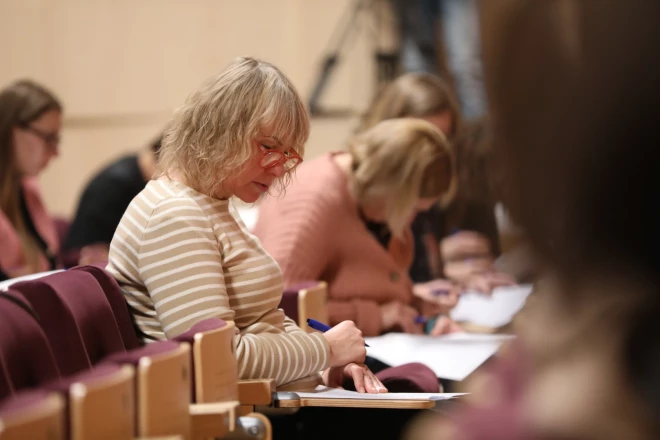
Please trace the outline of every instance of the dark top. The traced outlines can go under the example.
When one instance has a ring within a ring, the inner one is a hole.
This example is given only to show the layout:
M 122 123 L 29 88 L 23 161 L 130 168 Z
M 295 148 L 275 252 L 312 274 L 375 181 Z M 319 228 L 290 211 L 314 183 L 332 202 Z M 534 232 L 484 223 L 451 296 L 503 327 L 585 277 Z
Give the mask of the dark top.
M 76 214 L 63 247 L 64 250 L 79 249 L 90 244 L 101 243 L 109 244 L 126 209 L 135 196 L 145 188 L 146 182 L 138 165 L 137 155 L 131 155 L 120 158 L 105 168 L 92 179 L 85 189 L 80 199 Z
M 28 233 L 32 236 L 40 251 L 43 253 L 47 260 L 49 265 L 49 270 L 55 270 L 57 265 L 55 254 L 50 250 L 46 242 L 37 230 L 27 206 L 22 185 L 20 189 L 19 200 L 20 210 L 22 218 Z M 4 281 L 10 279 L 9 275 L 0 269 L 0 281 Z
M 409 272 L 412 281 L 416 283 L 429 281 L 435 278 L 429 256 L 430 252 L 439 253 L 439 243 L 454 230 L 462 230 L 479 232 L 489 239 L 492 247 L 491 251 L 495 257 L 500 256 L 500 249 L 499 236 L 493 207 L 486 204 L 481 204 L 474 202 L 464 203 L 463 211 L 456 221 L 450 222 L 447 218 L 447 212 L 436 206 L 425 212 L 419 214 L 415 219 L 412 225 L 412 230 L 414 238 L 414 259 Z

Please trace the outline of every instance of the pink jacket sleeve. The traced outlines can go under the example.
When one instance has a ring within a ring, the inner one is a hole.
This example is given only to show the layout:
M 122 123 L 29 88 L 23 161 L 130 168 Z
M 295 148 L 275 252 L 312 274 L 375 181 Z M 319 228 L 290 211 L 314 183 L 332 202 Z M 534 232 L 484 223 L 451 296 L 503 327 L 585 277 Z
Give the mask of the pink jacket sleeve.
M 274 198 L 268 198 L 261 203 L 259 218 L 255 226 L 254 233 L 260 240 L 265 249 L 278 263 L 282 269 L 285 285 L 289 286 L 303 281 L 324 280 L 332 282 L 324 276 L 331 272 L 337 250 L 342 243 L 343 234 L 334 227 L 342 222 L 336 218 L 337 212 L 329 201 L 311 196 L 297 194 L 295 199 L 278 200 Z M 332 297 L 332 285 L 329 284 L 328 310 L 331 326 L 345 320 L 353 320 L 366 337 L 380 334 L 380 309 L 377 302 L 362 299 L 336 301 Z

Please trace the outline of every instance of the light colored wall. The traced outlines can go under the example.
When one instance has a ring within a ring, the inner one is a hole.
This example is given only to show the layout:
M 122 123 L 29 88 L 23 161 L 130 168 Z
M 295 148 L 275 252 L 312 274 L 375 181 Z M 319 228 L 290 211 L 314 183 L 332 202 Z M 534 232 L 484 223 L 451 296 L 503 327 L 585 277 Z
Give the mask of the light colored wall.
M 341 17 L 354 4 L 353 0 L 1 0 L 0 8 L 0 87 L 20 77 L 30 77 L 47 85 L 60 97 L 65 106 L 65 123 L 60 157 L 42 174 L 43 195 L 48 207 L 53 214 L 71 215 L 83 185 L 100 166 L 119 155 L 144 145 L 162 128 L 172 112 L 201 81 L 219 70 L 236 56 L 245 55 L 259 57 L 274 63 L 290 76 L 304 96 L 308 97 L 326 46 Z M 371 40 L 363 31 L 352 42 L 324 96 L 326 105 L 363 109 L 371 97 L 374 77 Z M 313 120 L 308 159 L 330 149 L 341 148 L 354 122 L 349 118 Z

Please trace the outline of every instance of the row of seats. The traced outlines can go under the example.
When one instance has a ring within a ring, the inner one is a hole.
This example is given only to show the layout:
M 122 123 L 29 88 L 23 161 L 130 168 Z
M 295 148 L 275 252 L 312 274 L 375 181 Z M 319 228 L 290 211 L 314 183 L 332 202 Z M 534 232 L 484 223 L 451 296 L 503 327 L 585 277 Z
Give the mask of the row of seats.
M 0 438 L 99 439 L 159 438 L 170 436 L 187 439 L 232 437 L 271 438 L 270 425 L 265 416 L 253 412 L 254 406 L 272 403 L 273 380 L 238 382 L 233 338 L 234 324 L 215 319 L 202 321 L 174 340 L 157 342 L 142 346 L 135 332 L 123 295 L 113 278 L 100 267 L 82 266 L 34 280 L 16 283 L 0 294 Z

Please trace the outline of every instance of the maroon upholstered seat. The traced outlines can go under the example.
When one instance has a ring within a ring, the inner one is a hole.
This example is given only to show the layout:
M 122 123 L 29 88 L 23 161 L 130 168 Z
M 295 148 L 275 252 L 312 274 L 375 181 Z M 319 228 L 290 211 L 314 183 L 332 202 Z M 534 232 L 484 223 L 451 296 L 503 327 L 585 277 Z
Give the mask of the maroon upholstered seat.
M 15 292 L 11 289 L 0 296 L 0 367 L 3 371 L 4 379 L 0 379 L 0 398 L 4 397 L 22 389 L 38 386 L 43 383 L 59 378 L 60 374 L 54 357 L 45 334 L 36 319 L 26 309 L 29 305 L 20 306 L 19 302 L 24 300 Z
M 298 323 L 299 319 L 298 302 L 298 295 L 300 290 L 316 286 L 319 281 L 307 281 L 303 282 L 297 283 L 284 289 L 281 301 L 278 307 L 282 309 L 287 317 L 291 318 L 294 322 Z
M 436 393 L 440 391 L 439 383 L 435 373 L 428 367 L 420 363 L 410 363 L 395 367 L 390 367 L 376 374 L 379 380 L 387 387 L 389 392 L 405 392 Z
M 58 363 L 61 373 L 66 376 L 89 368 L 106 356 L 118 351 L 125 351 L 124 344 L 111 308 L 99 284 L 92 275 L 83 271 L 65 271 L 34 280 L 15 284 L 14 289 L 22 293 L 39 315 L 41 324 L 47 336 Z
M 101 267 L 96 265 L 77 266 L 73 270 L 78 270 L 86 272 L 94 276 L 101 287 L 111 307 L 125 347 L 128 351 L 143 345 L 138 337 L 124 297 L 119 286 L 113 277 Z
M 123 352 L 117 352 L 103 359 L 102 365 L 109 364 L 119 365 L 130 364 L 130 365 L 137 366 L 142 358 L 162 354 L 178 348 L 179 344 L 172 341 L 160 341 L 146 345 L 146 346 Z

